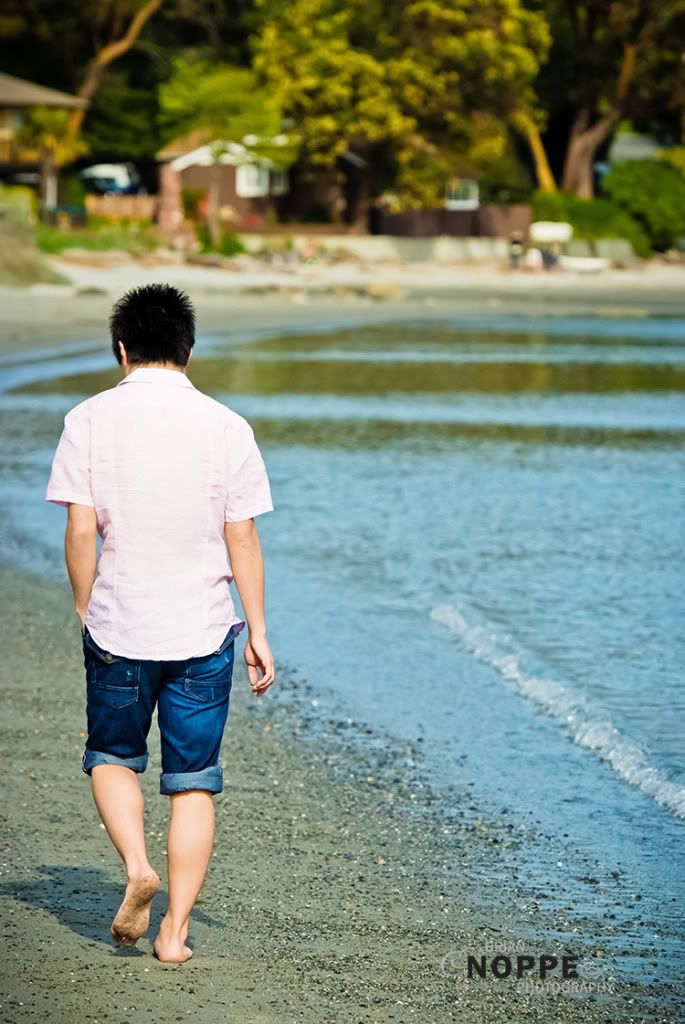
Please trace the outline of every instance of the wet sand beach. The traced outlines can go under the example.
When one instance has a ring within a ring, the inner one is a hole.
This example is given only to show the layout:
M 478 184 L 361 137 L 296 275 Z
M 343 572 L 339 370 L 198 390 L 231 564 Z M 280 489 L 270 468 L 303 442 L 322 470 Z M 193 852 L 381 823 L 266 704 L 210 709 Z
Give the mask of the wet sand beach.
M 2 621 L 5 776 L 5 814 L 1 884 L 4 943 L 1 1021 L 18 1022 L 232 1021 L 259 1024 L 295 1020 L 349 1024 L 360 1022 L 606 1022 L 677 1021 L 676 993 L 615 981 L 613 993 L 522 994 L 513 981 L 466 981 L 462 965 L 467 951 L 479 956 L 525 948 L 527 954 L 584 954 L 575 939 L 584 922 L 541 912 L 512 879 L 498 878 L 497 853 L 502 844 L 526 841 L 516 822 L 487 822 L 440 814 L 427 788 L 418 787 L 420 753 L 383 744 L 365 750 L 338 737 L 323 743 L 308 736 L 309 724 L 296 710 L 296 700 L 257 704 L 250 696 L 242 666 L 236 669 L 230 720 L 222 752 L 226 790 L 216 798 L 217 845 L 189 934 L 195 957 L 186 965 L 160 965 L 149 950 L 166 901 L 164 883 L 153 905 L 151 930 L 134 951 L 113 948 L 107 932 L 123 892 L 122 868 L 100 824 L 79 759 L 84 739 L 84 679 L 79 634 L 66 589 L 4 568 L 0 574 L 5 614 Z M 153 724 L 150 765 L 142 778 L 151 862 L 163 874 L 167 800 L 158 794 L 159 749 Z M 291 677 L 280 684 L 294 698 L 299 684 Z M 593 943 L 601 945 L 601 925 L 594 924 Z
M 615 919 L 581 913 L 553 888 L 541 892 L 533 870 L 515 869 L 507 852 L 516 849 L 520 866 L 535 829 L 506 808 L 507 779 L 503 778 L 501 813 L 489 817 L 466 786 L 433 791 L 424 772 L 422 742 L 402 743 L 361 722 L 343 717 L 322 721 L 316 707 L 316 683 L 326 686 L 327 651 L 321 651 L 321 679 L 305 678 L 290 664 L 282 667 L 278 689 L 258 703 L 249 693 L 239 640 L 229 722 L 221 754 L 226 789 L 216 799 L 217 838 L 214 857 L 189 930 L 194 957 L 185 965 L 161 965 L 150 953 L 156 927 L 166 908 L 165 843 L 169 801 L 158 793 L 160 762 L 156 723 L 150 733 L 150 765 L 142 776 L 150 859 L 164 881 L 153 905 L 151 929 L 135 950 L 116 949 L 108 934 L 125 886 L 122 866 L 100 823 L 80 761 L 85 739 L 85 679 L 80 636 L 66 573 L 61 583 L 0 565 L 4 778 L 0 896 L 4 943 L 0 1005 L 0 1022 L 123 1023 L 191 1020 L 200 1024 L 271 1024 L 301 1020 L 310 1024 L 472 1024 L 571 1024 L 673 1024 L 685 1018 L 685 995 L 660 976 L 659 921 L 648 919 L 655 939 L 641 951 L 631 946 L 631 978 L 617 974 L 614 951 L 640 913 L 635 892 L 620 878 L 587 876 L 577 884 L 612 896 Z M 457 317 L 474 312 L 592 316 L 683 314 L 683 293 L 672 274 L 659 285 L 635 290 L 608 278 L 605 286 L 536 288 L 534 295 L 495 294 L 487 283 L 452 295 L 417 294 L 375 302 L 355 296 L 230 295 L 198 292 L 199 337 L 220 333 L 265 334 L 346 325 Z M 68 289 L 1 289 L 0 348 L 5 368 L 68 346 L 74 352 L 107 350 L 106 315 L 122 280 L 92 292 Z M 528 991 L 513 978 L 466 979 L 465 963 L 468 957 L 577 956 L 579 982 L 560 988 L 560 969 L 550 973 L 546 990 Z M 422 682 L 421 700 L 430 701 L 430 682 Z

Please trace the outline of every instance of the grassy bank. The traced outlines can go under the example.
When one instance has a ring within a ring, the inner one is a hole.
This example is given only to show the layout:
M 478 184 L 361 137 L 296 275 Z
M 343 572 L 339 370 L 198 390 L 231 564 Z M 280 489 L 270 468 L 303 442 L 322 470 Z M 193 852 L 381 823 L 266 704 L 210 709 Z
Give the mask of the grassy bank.
M 27 225 L 18 224 L 6 221 L 0 221 L 0 285 L 15 286 L 25 286 L 37 283 L 64 284 L 69 283 L 65 277 L 47 265 L 36 244 L 33 230 Z
M 58 254 L 67 249 L 77 249 L 94 252 L 114 251 L 128 253 L 133 256 L 142 255 L 159 248 L 161 243 L 159 236 L 151 224 L 143 221 L 117 222 L 90 217 L 87 227 L 62 228 L 44 223 L 36 224 L 36 242 L 40 251 L 50 255 Z

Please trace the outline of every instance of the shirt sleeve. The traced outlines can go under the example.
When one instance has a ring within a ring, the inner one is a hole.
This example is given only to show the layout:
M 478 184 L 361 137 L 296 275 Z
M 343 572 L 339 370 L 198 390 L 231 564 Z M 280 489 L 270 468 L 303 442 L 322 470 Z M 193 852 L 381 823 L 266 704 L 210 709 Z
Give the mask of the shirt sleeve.
M 95 507 L 91 487 L 89 429 L 87 419 L 81 414 L 72 409 L 65 417 L 63 430 L 53 459 L 51 471 L 45 495 L 45 500 L 65 507 L 72 503 Z
M 257 515 L 273 510 L 270 486 L 264 462 L 254 437 L 254 432 L 245 420 L 238 431 L 230 431 L 228 441 L 227 476 L 227 493 L 224 518 L 226 522 L 236 522 L 252 518 Z

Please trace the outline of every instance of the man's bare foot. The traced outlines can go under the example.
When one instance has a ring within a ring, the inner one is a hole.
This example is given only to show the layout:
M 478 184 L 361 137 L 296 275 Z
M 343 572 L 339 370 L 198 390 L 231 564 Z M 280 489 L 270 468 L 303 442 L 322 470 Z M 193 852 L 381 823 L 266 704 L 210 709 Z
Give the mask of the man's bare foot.
M 179 931 L 175 931 L 170 924 L 169 919 L 165 916 L 160 923 L 159 933 L 152 945 L 153 955 L 162 962 L 177 963 L 182 963 L 192 958 L 193 952 L 185 943 L 188 933 L 189 925 L 186 921 Z
M 146 933 L 149 925 L 151 902 L 160 886 L 160 879 L 156 872 L 150 868 L 145 874 L 129 879 L 124 898 L 111 926 L 111 933 L 113 940 L 121 946 L 128 947 L 134 946 L 138 940 Z

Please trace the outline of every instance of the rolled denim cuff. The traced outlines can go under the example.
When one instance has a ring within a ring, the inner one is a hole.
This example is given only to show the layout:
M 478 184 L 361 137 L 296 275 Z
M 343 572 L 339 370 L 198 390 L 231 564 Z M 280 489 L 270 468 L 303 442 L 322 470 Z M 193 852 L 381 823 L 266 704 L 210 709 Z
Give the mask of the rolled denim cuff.
M 164 795 L 170 795 L 181 792 L 197 789 L 217 793 L 223 791 L 223 773 L 220 765 L 214 765 L 196 772 L 178 773 L 160 773 L 160 793 Z
M 85 773 L 90 775 L 93 767 L 102 764 L 112 764 L 121 765 L 139 773 L 146 771 L 148 760 L 148 753 L 128 758 L 122 758 L 112 754 L 96 751 L 85 748 L 82 759 L 82 769 Z

